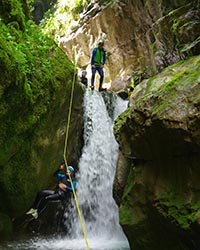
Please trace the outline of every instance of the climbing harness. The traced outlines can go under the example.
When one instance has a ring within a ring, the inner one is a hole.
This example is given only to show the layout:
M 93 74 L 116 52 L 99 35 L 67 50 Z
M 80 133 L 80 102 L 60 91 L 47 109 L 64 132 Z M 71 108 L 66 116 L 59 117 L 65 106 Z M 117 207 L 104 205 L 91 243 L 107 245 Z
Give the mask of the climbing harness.
M 73 50 L 74 49 L 75 60 L 74 67 L 74 73 L 73 78 L 71 91 L 70 104 L 69 108 L 67 125 L 66 132 L 65 142 L 64 149 L 64 154 L 63 152 L 64 159 L 66 166 L 68 166 L 66 153 L 67 151 L 67 145 L 68 141 L 70 124 L 72 109 L 73 100 L 75 84 L 76 76 L 76 67 L 77 63 L 76 56 L 76 49 L 74 46 Z M 76 206 L 80 221 L 84 237 L 86 244 L 86 249 L 89 250 L 90 250 L 90 246 L 89 245 L 86 231 L 82 215 L 80 209 L 77 197 L 73 184 L 72 179 L 70 173 L 69 176 L 70 181 L 72 189 L 72 190 L 74 197 Z

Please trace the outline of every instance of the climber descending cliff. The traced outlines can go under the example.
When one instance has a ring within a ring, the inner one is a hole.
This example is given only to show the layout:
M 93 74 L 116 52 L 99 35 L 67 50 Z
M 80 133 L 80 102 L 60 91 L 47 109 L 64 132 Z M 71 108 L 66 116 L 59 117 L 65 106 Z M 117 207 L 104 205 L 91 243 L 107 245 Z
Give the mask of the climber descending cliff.
M 66 167 L 66 165 L 64 161 L 62 161 L 58 170 L 54 173 L 54 177 L 58 179 L 58 184 L 56 189 L 54 190 L 44 190 L 38 193 L 33 204 L 31 209 L 25 214 L 29 215 L 30 214 L 33 218 L 37 219 L 40 214 L 45 210 L 46 206 L 49 201 L 63 201 L 68 199 L 71 195 L 72 189 L 72 185 L 75 189 L 76 187 L 76 182 L 74 176 L 74 168 L 70 166 Z M 72 183 L 71 182 L 69 178 L 70 174 L 72 179 Z
M 87 90 L 84 96 L 84 145 L 79 163 L 79 170 L 76 177 L 78 181 L 77 190 L 77 198 L 79 202 L 81 211 L 83 215 L 83 219 L 88 235 L 88 240 L 91 247 L 85 245 L 82 234 L 82 226 L 77 215 L 75 199 L 71 199 L 66 205 L 67 207 L 66 212 L 63 218 L 61 213 L 62 220 L 65 224 L 67 231 L 63 238 L 60 233 L 57 238 L 52 236 L 44 238 L 37 237 L 30 240 L 17 242 L 14 243 L 12 248 L 10 241 L 7 249 L 11 250 L 22 249 L 26 250 L 31 249 L 52 249 L 57 250 L 66 248 L 70 250 L 78 249 L 85 250 L 101 250 L 105 249 L 110 250 L 130 250 L 128 242 L 119 224 L 118 208 L 113 198 L 113 183 L 118 156 L 118 146 L 113 133 L 113 127 L 114 121 L 118 115 L 126 109 L 128 102 L 123 100 L 111 92 L 102 94 L 97 91 L 92 92 Z M 47 215 L 40 219 L 37 225 L 41 228 L 43 223 L 42 219 L 48 219 Z M 58 222 L 54 222 L 55 235 L 56 235 Z M 33 218 L 33 227 L 30 227 L 31 230 L 35 228 L 35 221 Z M 50 221 L 59 218 L 52 215 Z M 53 211 L 49 210 L 50 214 Z
M 99 91 L 105 91 L 106 89 L 102 87 L 104 77 L 104 73 L 103 69 L 106 61 L 106 51 L 104 47 L 104 41 L 102 40 L 101 39 L 98 43 L 98 47 L 94 48 L 92 54 L 91 60 L 92 74 L 91 85 L 91 89 L 94 90 L 94 87 L 95 77 L 96 72 L 97 70 L 100 76 L 99 87 Z

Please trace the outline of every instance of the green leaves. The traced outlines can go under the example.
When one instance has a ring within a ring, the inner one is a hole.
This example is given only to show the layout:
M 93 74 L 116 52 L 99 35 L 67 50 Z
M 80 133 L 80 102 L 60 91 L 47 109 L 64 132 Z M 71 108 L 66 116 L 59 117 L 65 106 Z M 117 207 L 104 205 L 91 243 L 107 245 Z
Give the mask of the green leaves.
M 17 25 L 7 25 L 0 19 L 0 72 L 1 76 L 0 85 L 0 102 L 1 100 L 0 111 L 1 127 L 4 125 L 0 135 L 2 143 L 8 136 L 10 126 L 18 134 L 23 133 L 31 128 L 39 122 L 42 116 L 48 112 L 48 108 L 55 100 L 58 93 L 63 86 L 63 82 L 65 82 L 68 75 L 66 72 L 68 68 L 70 72 L 74 69 L 63 52 L 57 47 L 53 41 L 46 37 L 36 25 L 32 21 L 26 22 L 26 32 L 21 31 Z M 8 121 L 6 126 L 4 120 Z
M 78 24 L 81 14 L 82 13 L 87 9 L 89 2 L 88 0 L 76 0 L 74 1 L 70 0 L 64 1 L 60 0 L 58 4 L 59 7 L 58 7 L 52 15 L 48 12 L 46 15 L 46 20 L 44 24 L 44 32 L 49 35 L 53 37 L 57 40 L 61 37 L 65 36 L 67 37 L 68 35 L 74 28 Z
M 32 163 L 32 156 L 33 148 L 39 149 L 38 142 L 45 130 L 50 127 L 49 120 L 55 118 L 55 111 L 59 110 L 60 105 L 64 103 L 68 97 L 74 70 L 73 66 L 64 53 L 57 45 L 42 32 L 40 28 L 31 21 L 24 22 L 24 29 L 22 29 L 14 17 L 18 10 L 13 10 L 10 17 L 0 19 L 0 117 L 0 149 L 1 153 L 0 160 L 0 165 L 2 169 L 2 175 L 1 186 L 5 186 L 5 192 L 9 194 L 8 199 L 4 204 L 17 212 L 23 212 L 26 202 L 30 203 L 30 196 L 32 199 L 33 190 L 37 189 L 39 184 L 35 186 L 35 181 L 38 177 L 38 173 L 35 168 L 36 164 Z M 37 154 L 34 159 L 39 159 Z M 19 2 L 14 0 L 12 4 Z M 2 210 L 2 205 L 0 205 L 0 210 Z M 44 183 L 48 182 L 45 178 Z M 13 7 L 8 4 L 7 7 Z M 31 177 L 32 183 L 30 184 L 30 179 Z

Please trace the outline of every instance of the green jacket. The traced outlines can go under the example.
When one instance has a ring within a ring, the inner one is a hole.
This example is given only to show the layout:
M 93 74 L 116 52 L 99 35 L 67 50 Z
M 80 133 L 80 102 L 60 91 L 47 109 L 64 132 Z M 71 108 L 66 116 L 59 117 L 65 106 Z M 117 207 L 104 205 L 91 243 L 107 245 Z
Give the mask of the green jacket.
M 105 64 L 106 60 L 106 51 L 105 49 L 101 50 L 97 47 L 95 48 L 94 49 L 92 53 L 91 64 L 92 65 L 98 66 L 97 67 Z

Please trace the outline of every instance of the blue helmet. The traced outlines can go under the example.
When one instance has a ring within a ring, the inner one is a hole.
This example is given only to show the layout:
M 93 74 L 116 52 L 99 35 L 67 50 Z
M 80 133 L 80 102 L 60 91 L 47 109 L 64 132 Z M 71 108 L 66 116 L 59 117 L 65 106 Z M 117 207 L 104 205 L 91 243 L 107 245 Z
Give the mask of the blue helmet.
M 67 168 L 68 172 L 69 170 L 71 174 L 74 174 L 74 168 L 72 166 L 68 166 Z
M 60 165 L 64 165 L 65 164 L 65 160 L 61 160 Z

